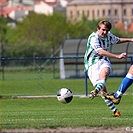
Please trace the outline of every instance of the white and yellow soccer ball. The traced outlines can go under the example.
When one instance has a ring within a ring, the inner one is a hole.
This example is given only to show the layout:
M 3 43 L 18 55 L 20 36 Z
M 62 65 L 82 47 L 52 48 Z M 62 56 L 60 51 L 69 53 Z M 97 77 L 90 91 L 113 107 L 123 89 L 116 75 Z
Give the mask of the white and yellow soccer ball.
M 73 94 L 71 90 L 67 88 L 61 88 L 57 93 L 57 97 L 58 101 L 66 104 L 66 103 L 70 103 L 71 102 L 73 98 Z

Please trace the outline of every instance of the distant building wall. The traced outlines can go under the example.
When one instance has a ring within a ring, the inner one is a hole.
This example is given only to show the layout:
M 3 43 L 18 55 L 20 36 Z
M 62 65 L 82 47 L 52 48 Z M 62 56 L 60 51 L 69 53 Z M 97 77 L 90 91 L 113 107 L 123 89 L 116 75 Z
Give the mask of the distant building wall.
M 39 13 L 49 15 L 53 14 L 53 7 L 48 5 L 49 4 L 47 4 L 43 2 L 40 3 L 35 5 L 34 7 L 34 11 L 37 13 Z
M 123 22 L 124 24 L 125 20 L 127 24 L 131 23 L 133 20 L 133 0 L 92 0 L 94 1 L 88 0 L 77 0 L 79 1 L 74 0 L 68 4 L 66 8 L 66 12 L 67 18 L 71 21 L 77 21 L 81 20 L 81 19 L 83 15 L 87 17 L 88 19 L 88 20 L 104 18 L 108 18 L 109 19 L 113 22 Z

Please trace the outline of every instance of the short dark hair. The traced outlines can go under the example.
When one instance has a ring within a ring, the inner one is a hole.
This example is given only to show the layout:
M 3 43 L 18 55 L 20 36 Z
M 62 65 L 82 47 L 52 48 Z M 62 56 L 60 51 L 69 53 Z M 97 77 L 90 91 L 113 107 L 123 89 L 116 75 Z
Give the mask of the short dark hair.
M 98 24 L 97 28 L 100 29 L 100 28 L 102 24 L 105 25 L 109 32 L 111 30 L 112 26 L 110 22 L 106 20 L 101 20 Z

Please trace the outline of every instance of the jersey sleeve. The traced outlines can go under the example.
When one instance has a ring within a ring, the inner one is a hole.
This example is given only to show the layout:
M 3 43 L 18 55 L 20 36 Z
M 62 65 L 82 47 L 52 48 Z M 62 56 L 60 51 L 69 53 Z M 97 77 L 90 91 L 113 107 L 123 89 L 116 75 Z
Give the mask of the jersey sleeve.
M 111 33 L 110 34 L 111 40 L 111 44 L 117 44 L 119 42 L 120 38 L 116 36 Z

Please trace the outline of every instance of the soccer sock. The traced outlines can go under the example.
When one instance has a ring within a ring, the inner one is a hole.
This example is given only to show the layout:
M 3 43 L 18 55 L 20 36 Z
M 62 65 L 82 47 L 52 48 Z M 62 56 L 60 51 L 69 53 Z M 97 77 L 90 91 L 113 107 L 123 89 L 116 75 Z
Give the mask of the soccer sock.
M 103 89 L 105 85 L 106 81 L 105 83 L 105 80 L 99 80 L 98 84 L 96 85 L 95 89 L 97 93 L 101 91 L 101 89 Z
M 115 112 L 117 109 L 112 101 L 103 96 L 101 96 L 104 100 L 106 104 L 110 109 L 112 112 Z
M 114 95 L 115 98 L 121 98 L 122 96 L 128 88 L 133 82 L 133 75 L 128 73 L 121 83 L 118 89 Z

